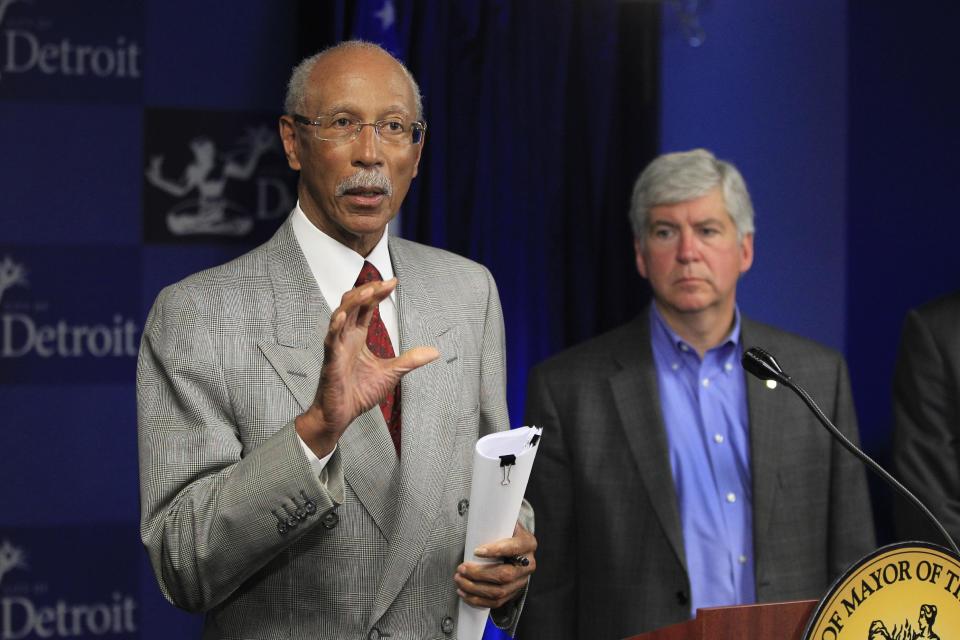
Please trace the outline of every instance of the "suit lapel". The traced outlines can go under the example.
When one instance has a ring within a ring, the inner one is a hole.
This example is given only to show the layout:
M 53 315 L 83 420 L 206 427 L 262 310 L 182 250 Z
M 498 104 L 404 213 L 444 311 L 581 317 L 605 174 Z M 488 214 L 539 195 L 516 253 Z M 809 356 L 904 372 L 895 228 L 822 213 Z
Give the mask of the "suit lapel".
M 779 427 L 778 420 L 784 389 L 769 389 L 763 381 L 745 373 L 750 431 L 752 487 L 753 491 L 753 519 L 754 541 L 763 539 L 770 524 L 775 500 L 782 449 L 782 431 Z M 744 349 L 754 346 L 760 346 L 776 352 L 776 345 L 769 344 L 769 337 L 765 336 L 762 327 L 742 317 L 741 343 Z
M 379 406 L 357 417 L 338 442 L 345 479 L 390 544 L 370 623 L 382 616 L 404 586 L 423 553 L 427 535 L 437 515 L 449 467 L 455 435 L 461 370 L 459 331 L 444 318 L 440 302 L 426 284 L 433 275 L 418 271 L 415 246 L 391 240 L 391 256 L 399 283 L 396 293 L 400 324 L 400 351 L 421 345 L 437 347 L 441 355 L 438 360 L 406 375 L 401 384 L 402 419 L 402 461 L 398 461 Z M 262 341 L 258 346 L 304 411 L 313 400 L 323 360 L 323 341 L 332 311 L 321 295 L 293 233 L 289 221 L 275 235 L 268 250 L 269 273 L 275 296 L 277 342 Z
M 437 360 L 406 375 L 401 384 L 402 418 L 402 435 L 399 483 L 395 486 L 397 502 L 396 522 L 371 618 L 371 624 L 381 617 L 402 589 L 422 555 L 427 537 L 436 518 L 450 463 L 456 427 L 460 379 L 460 346 L 458 329 L 443 316 L 441 302 L 426 284 L 435 274 L 421 273 L 416 256 L 416 248 L 406 243 L 391 240 L 390 247 L 394 269 L 399 281 L 397 292 L 402 351 L 415 346 L 435 346 L 441 354 Z
M 332 312 L 318 288 L 288 221 L 280 229 L 271 241 L 268 256 L 270 277 L 274 293 L 277 342 L 261 341 L 259 348 L 296 399 L 302 410 L 306 410 L 312 402 L 317 388 L 324 352 L 323 342 Z M 398 468 L 395 452 L 379 407 L 375 407 L 357 418 L 346 430 L 338 443 L 345 479 L 386 538 L 390 539 L 394 507 L 393 488 Z M 378 469 L 379 473 L 370 473 L 369 469 Z
M 631 326 L 618 359 L 622 369 L 609 378 L 620 422 L 656 515 L 670 544 L 682 565 L 686 566 L 679 512 L 669 457 L 668 444 L 661 410 L 656 370 L 650 342 L 649 315 L 642 312 Z
M 323 352 L 322 342 L 330 317 L 330 310 L 320 293 L 294 235 L 289 219 L 271 239 L 267 252 L 268 272 L 274 295 L 274 321 L 276 329 L 276 342 L 264 340 L 257 345 L 304 410 L 309 407 L 315 394 Z

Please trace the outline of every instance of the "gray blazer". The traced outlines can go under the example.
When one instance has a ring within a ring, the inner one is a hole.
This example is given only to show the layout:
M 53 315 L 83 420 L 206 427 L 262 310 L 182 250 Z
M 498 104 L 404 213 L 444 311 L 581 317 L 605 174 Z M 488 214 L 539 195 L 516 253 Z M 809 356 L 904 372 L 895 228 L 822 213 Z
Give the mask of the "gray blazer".
M 462 560 L 474 445 L 479 436 L 508 427 L 505 391 L 503 321 L 495 283 L 486 268 L 447 252 L 391 237 L 390 250 L 396 275 L 401 349 L 425 344 L 438 348 L 441 358 L 405 376 L 402 386 L 402 458 L 398 461 L 380 409 L 376 406 L 349 425 L 328 465 L 326 485 L 311 472 L 292 423 L 311 403 L 318 383 L 330 310 L 313 278 L 287 221 L 269 242 L 229 263 L 197 274 L 163 290 L 149 315 L 141 347 L 137 379 L 142 514 L 141 535 L 164 595 L 180 608 L 206 612 L 204 638 L 392 638 L 452 638 L 459 600 L 452 575 Z
M 522 640 L 542 638 L 606 640 L 621 638 L 689 618 L 689 586 L 678 506 L 669 460 L 649 331 L 648 313 L 642 313 L 635 321 L 571 349 L 537 366 L 529 378 L 526 423 L 542 426 L 544 431 L 527 495 L 537 511 L 538 571 L 533 578 L 518 636 Z M 747 375 L 752 475 L 756 594 L 761 602 L 821 597 L 832 579 L 874 547 L 873 521 L 864 472 L 858 460 L 837 444 L 790 390 L 769 388 Z M 744 345 L 765 347 L 810 393 L 842 431 L 856 442 L 857 430 L 846 365 L 840 355 L 817 344 L 744 318 L 741 325 Z
M 931 302 L 909 312 L 904 324 L 893 387 L 894 428 L 893 435 L 893 457 L 898 477 L 937 517 L 955 540 L 960 540 L 960 292 Z M 942 545 L 947 544 L 940 533 L 919 514 L 914 506 L 894 499 L 897 534 L 904 538 L 926 540 Z

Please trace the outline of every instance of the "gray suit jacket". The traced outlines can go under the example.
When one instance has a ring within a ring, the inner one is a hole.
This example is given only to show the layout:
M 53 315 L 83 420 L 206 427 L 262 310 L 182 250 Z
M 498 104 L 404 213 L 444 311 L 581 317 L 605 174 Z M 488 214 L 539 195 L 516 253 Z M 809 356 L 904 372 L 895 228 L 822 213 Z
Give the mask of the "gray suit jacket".
M 537 366 L 529 378 L 526 423 L 542 426 L 544 431 L 527 494 L 537 511 L 538 571 L 533 578 L 518 636 L 522 640 L 542 638 L 604 640 L 621 638 L 689 618 L 689 586 L 678 506 L 669 460 L 650 339 L 648 313 L 642 313 L 635 321 L 571 349 Z M 873 523 L 864 472 L 858 460 L 837 444 L 790 390 L 769 388 L 747 375 L 751 454 L 756 585 L 760 602 L 821 597 L 832 579 L 874 546 Z M 805 387 L 842 431 L 856 442 L 857 430 L 846 367 L 841 356 L 815 343 L 742 318 L 742 342 L 747 346 L 764 346 Z
M 909 312 L 904 324 L 893 387 L 894 426 L 893 439 L 893 457 L 898 477 L 939 519 L 955 540 L 960 540 L 960 292 L 929 303 Z M 916 508 L 896 500 L 895 507 L 897 532 L 902 538 L 926 540 L 946 546 L 943 536 L 917 512 Z
M 462 560 L 473 451 L 477 437 L 508 427 L 505 391 L 503 321 L 496 287 L 486 268 L 449 253 L 391 237 L 390 249 L 396 275 L 401 349 L 427 344 L 438 348 L 441 358 L 405 376 L 402 386 L 402 460 L 398 460 L 378 406 L 351 423 L 328 465 L 325 486 L 310 470 L 292 421 L 310 405 L 317 387 L 330 311 L 313 278 L 287 221 L 269 242 L 232 262 L 195 275 L 161 292 L 147 321 L 138 366 L 138 408 L 142 511 L 141 534 L 164 595 L 186 610 L 207 612 L 204 638 L 392 638 L 450 638 L 459 602 L 452 576 Z

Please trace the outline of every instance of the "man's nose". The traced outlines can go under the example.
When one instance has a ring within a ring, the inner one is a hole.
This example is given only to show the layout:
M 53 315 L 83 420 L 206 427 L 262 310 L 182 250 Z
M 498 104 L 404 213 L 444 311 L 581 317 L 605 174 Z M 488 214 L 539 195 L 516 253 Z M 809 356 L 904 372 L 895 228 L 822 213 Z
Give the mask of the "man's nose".
M 352 166 L 365 167 L 378 166 L 383 164 L 383 160 L 381 152 L 382 141 L 380 140 L 375 128 L 372 124 L 364 124 L 361 129 L 357 139 L 352 142 L 353 152 Z
M 677 254 L 678 260 L 685 263 L 699 259 L 699 241 L 692 229 L 682 229 L 679 236 L 679 242 Z

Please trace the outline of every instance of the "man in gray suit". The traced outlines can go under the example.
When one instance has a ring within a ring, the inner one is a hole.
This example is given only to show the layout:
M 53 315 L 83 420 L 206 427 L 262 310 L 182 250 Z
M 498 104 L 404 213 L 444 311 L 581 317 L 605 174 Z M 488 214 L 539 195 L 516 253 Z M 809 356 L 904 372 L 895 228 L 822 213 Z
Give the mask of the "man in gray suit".
M 453 638 L 459 599 L 494 610 L 494 621 L 507 628 L 515 626 L 537 542 L 519 523 L 513 537 L 485 545 L 477 555 L 495 558 L 524 556 L 527 562 L 462 563 L 474 445 L 479 436 L 509 427 L 505 400 L 503 324 L 496 286 L 484 267 L 446 252 L 390 237 L 386 232 L 416 174 L 425 135 L 419 92 L 410 73 L 387 52 L 370 43 L 348 42 L 307 59 L 293 71 L 280 132 L 290 167 L 300 171 L 297 208 L 269 242 L 232 262 L 192 276 L 160 293 L 148 320 L 137 370 L 143 540 L 165 597 L 184 609 L 206 612 L 204 638 Z M 533 514 L 526 510 L 521 518 L 530 529 Z M 395 345 L 408 350 L 395 358 Z
M 960 539 L 960 291 L 912 309 L 905 318 L 893 386 L 894 429 L 893 434 L 893 457 L 898 477 L 936 515 L 955 541 Z M 946 546 L 943 536 L 911 505 L 897 499 L 894 503 L 896 531 L 901 538 L 925 540 Z
M 739 363 L 743 349 L 757 345 L 771 351 L 850 439 L 858 437 L 846 366 L 840 354 L 802 338 L 750 320 L 739 313 L 735 296 L 738 279 L 753 264 L 753 208 L 740 172 L 703 149 L 660 156 L 647 167 L 635 185 L 631 209 L 637 269 L 653 288 L 654 303 L 630 323 L 573 348 L 535 367 L 529 379 L 526 422 L 543 427 L 544 435 L 526 495 L 537 510 L 540 570 L 531 583 L 519 637 L 616 639 L 687 619 L 700 607 L 820 597 L 832 579 L 874 546 L 873 525 L 864 472 L 859 462 L 832 439 L 796 396 L 746 376 Z

